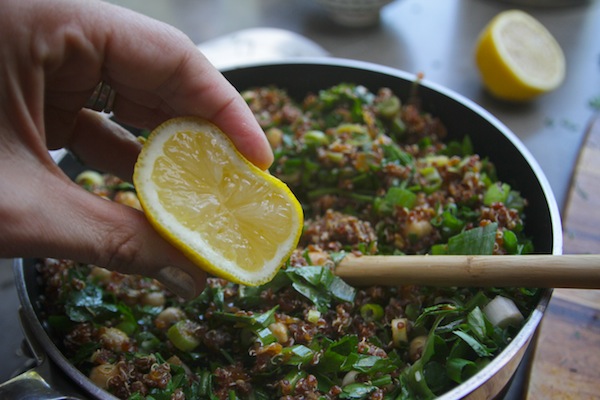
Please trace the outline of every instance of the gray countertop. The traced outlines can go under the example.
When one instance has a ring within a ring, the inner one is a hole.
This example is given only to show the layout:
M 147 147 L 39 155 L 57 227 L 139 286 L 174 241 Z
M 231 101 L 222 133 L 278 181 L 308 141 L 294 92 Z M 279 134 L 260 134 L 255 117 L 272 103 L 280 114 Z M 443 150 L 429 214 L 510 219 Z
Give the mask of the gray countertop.
M 114 2 L 174 25 L 186 33 L 194 42 L 199 43 L 243 29 L 262 27 L 282 28 L 301 34 L 323 47 L 331 56 L 369 61 L 415 73 L 422 72 L 428 80 L 447 87 L 467 97 L 485 108 L 507 125 L 524 143 L 540 164 L 550 183 L 559 204 L 562 208 L 569 184 L 570 176 L 588 121 L 595 110 L 589 104 L 592 99 L 600 97 L 600 1 L 584 2 L 573 0 L 574 6 L 541 8 L 529 7 L 522 8 L 540 20 L 553 34 L 563 49 L 567 60 L 567 74 L 563 85 L 557 90 L 527 104 L 516 105 L 503 103 L 492 98 L 483 90 L 474 62 L 473 51 L 478 34 L 492 17 L 500 11 L 516 7 L 508 2 L 485 0 L 396 0 L 382 9 L 380 24 L 366 29 L 343 28 L 332 23 L 315 2 L 308 0 L 201 0 L 156 0 L 151 3 L 143 0 L 111 0 Z
M 596 110 L 589 103 L 594 99 L 600 99 L 600 2 L 593 0 L 572 6 L 551 8 L 523 8 L 541 21 L 552 33 L 562 47 L 567 59 L 567 73 L 565 81 L 559 89 L 530 103 L 517 105 L 502 103 L 492 98 L 483 90 L 473 59 L 473 50 L 478 34 L 490 19 L 500 11 L 516 7 L 506 2 L 487 0 L 398 0 L 383 8 L 379 25 L 363 29 L 342 28 L 332 23 L 317 5 L 309 0 L 152 0 L 111 0 L 117 3 L 174 25 L 189 35 L 194 42 L 200 43 L 243 29 L 261 27 L 281 28 L 301 34 L 323 47 L 330 56 L 368 61 L 416 73 L 422 72 L 428 80 L 447 87 L 478 103 L 510 128 L 523 142 L 537 160 L 549 181 L 561 209 L 564 205 L 572 171 L 588 122 Z M 0 352 L 5 359 L 0 365 L 0 381 L 4 381 L 24 360 L 16 354 L 22 336 L 18 327 L 17 302 L 8 260 L 0 260 L 0 304 L 2 315 L 0 326 L 2 336 Z

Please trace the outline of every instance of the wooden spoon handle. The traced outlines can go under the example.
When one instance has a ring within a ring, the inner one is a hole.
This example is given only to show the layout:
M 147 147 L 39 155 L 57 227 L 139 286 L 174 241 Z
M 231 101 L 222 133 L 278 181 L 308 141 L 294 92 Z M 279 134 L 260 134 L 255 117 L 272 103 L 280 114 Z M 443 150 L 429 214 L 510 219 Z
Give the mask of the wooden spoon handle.
M 345 256 L 334 272 L 348 283 L 359 286 L 370 285 L 386 285 L 391 286 L 412 284 L 421 285 L 444 286 L 481 287 L 489 286 L 506 287 L 584 288 L 595 289 L 600 288 L 600 255 L 586 255 L 575 255 L 461 256 L 432 255 L 416 256 Z

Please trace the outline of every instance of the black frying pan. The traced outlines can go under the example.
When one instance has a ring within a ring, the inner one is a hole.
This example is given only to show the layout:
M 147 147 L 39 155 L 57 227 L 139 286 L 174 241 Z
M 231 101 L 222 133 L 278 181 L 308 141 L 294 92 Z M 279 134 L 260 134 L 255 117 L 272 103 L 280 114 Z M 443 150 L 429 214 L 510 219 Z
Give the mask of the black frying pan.
M 489 113 L 464 97 L 424 80 L 418 84 L 418 96 L 424 109 L 440 118 L 448 129 L 450 138 L 459 138 L 467 134 L 471 137 L 475 150 L 495 163 L 500 179 L 519 189 L 529 203 L 527 210 L 527 234 L 533 238 L 538 253 L 558 254 L 562 253 L 562 231 L 558 208 L 550 187 L 538 164 L 517 137 Z M 21 396 L 35 394 L 37 399 L 65 398 L 58 393 L 66 393 L 79 398 L 90 397 L 101 399 L 115 399 L 111 395 L 97 388 L 66 359 L 54 344 L 51 334 L 44 327 L 39 317 L 39 308 L 36 301 L 41 293 L 33 260 L 16 260 L 14 268 L 16 284 L 22 307 L 21 312 L 23 327 L 38 364 L 33 370 L 0 387 L 0 399 L 26 398 Z M 328 59 L 319 60 L 251 65 L 223 71 L 225 75 L 239 91 L 256 86 L 273 85 L 287 89 L 290 94 L 299 99 L 309 92 L 314 92 L 342 82 L 359 83 L 374 91 L 381 87 L 389 87 L 404 100 L 408 99 L 415 87 L 416 76 L 393 69 L 356 61 Z M 443 399 L 468 398 L 492 398 L 501 393 L 513 375 L 532 339 L 549 300 L 551 291 L 547 290 L 522 329 L 507 348 L 484 369 L 466 382 L 444 395 Z M 68 155 L 59 162 L 69 176 L 74 176 L 84 168 Z

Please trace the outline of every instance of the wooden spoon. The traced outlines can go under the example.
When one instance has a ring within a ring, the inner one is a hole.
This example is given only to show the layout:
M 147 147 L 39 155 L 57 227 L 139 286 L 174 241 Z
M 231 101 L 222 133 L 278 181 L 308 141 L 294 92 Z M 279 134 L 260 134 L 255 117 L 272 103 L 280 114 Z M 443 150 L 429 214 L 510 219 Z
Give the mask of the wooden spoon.
M 581 255 L 517 255 L 487 256 L 474 255 L 462 256 L 433 255 L 413 256 L 346 256 L 336 268 L 335 273 L 350 284 L 358 286 L 371 285 L 386 285 L 390 286 L 411 284 L 437 286 L 483 287 L 489 286 L 506 287 L 584 288 L 600 288 L 600 255 Z

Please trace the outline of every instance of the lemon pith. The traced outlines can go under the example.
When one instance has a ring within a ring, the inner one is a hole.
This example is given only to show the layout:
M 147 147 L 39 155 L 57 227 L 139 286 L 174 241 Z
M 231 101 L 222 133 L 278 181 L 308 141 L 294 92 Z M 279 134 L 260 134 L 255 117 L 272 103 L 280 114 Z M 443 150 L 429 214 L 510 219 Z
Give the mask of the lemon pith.
M 564 79 L 566 69 L 564 55 L 560 46 L 551 34 L 541 23 L 525 12 L 518 10 L 509 10 L 499 14 L 491 20 L 481 33 L 476 44 L 475 57 L 477 66 L 480 72 L 483 83 L 492 94 L 501 99 L 521 101 L 531 99 L 539 95 L 556 89 Z
M 291 254 L 298 242 L 303 220 L 301 206 L 284 183 L 253 165 L 240 154 L 230 140 L 215 126 L 199 118 L 185 117 L 170 120 L 159 127 L 150 135 L 136 164 L 134 182 L 142 205 L 151 224 L 170 242 L 206 271 L 237 283 L 252 285 L 267 282 Z

